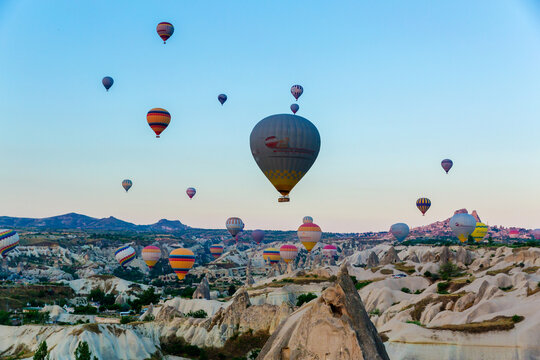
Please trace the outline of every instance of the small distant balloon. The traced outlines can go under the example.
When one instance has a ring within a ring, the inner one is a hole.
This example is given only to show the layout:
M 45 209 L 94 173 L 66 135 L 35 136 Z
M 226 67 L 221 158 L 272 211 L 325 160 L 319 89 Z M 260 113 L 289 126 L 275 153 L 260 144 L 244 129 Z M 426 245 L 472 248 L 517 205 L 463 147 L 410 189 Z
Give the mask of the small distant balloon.
M 116 259 L 122 267 L 126 267 L 130 262 L 134 260 L 136 255 L 135 251 L 131 246 L 127 245 L 116 249 L 115 253 L 115 257 Z
M 122 186 L 125 190 L 127 193 L 128 191 L 132 186 L 132 181 L 128 179 L 126 179 L 122 181 Z
M 174 27 L 171 23 L 167 22 L 161 22 L 157 25 L 156 30 L 158 34 L 161 38 L 165 44 L 168 39 L 173 35 L 174 31 Z
M 257 230 L 252 231 L 251 235 L 253 240 L 258 244 L 260 244 L 264 238 L 265 234 L 266 233 L 262 230 L 257 229 Z
M 442 168 L 444 169 L 447 174 L 448 174 L 449 170 L 451 169 L 453 165 L 453 161 L 449 159 L 443 159 L 441 163 Z
M 147 114 L 147 121 L 149 125 L 156 135 L 156 138 L 160 138 L 160 134 L 165 130 L 170 123 L 171 119 L 171 115 L 167 110 L 160 108 L 152 108 Z
M 192 187 L 188 187 L 190 188 L 187 188 L 186 193 L 190 199 L 192 199 L 196 193 L 196 189 Z
M 282 245 L 280 249 L 280 255 L 283 260 L 287 263 L 293 261 L 296 257 L 298 253 L 298 249 L 296 246 L 287 244 L 286 245 Z
M 171 251 L 169 255 L 169 262 L 171 267 L 176 274 L 179 280 L 183 280 L 189 271 L 193 267 L 195 260 L 195 255 L 191 250 L 183 248 L 178 248 Z
M 239 233 L 243 230 L 244 226 L 243 222 L 240 218 L 236 217 L 232 217 L 226 220 L 226 227 L 229 232 L 234 239 L 237 235 Z
M 308 252 L 311 252 L 312 250 L 320 240 L 322 235 L 321 228 L 317 225 L 313 223 L 304 223 L 298 228 L 297 235 L 299 239 L 304 246 Z
M 291 93 L 294 97 L 297 100 L 303 93 L 303 87 L 300 85 L 293 85 L 291 88 Z
M 214 259 L 218 259 L 222 254 L 224 250 L 224 246 L 220 244 L 215 244 L 210 246 L 210 252 Z
M 476 219 L 472 215 L 464 213 L 458 213 L 453 216 L 450 220 L 449 225 L 454 234 L 462 243 L 468 241 L 468 236 L 472 234 L 476 227 Z
M 534 229 L 532 232 L 532 234 L 535 239 L 536 240 L 540 240 L 540 229 Z
M 427 212 L 431 205 L 431 201 L 427 198 L 420 198 L 416 201 L 416 205 L 423 215 Z
M 274 248 L 266 248 L 263 252 L 263 259 L 267 262 L 271 264 L 276 264 L 279 262 L 280 258 L 280 252 L 278 249 Z
M 221 104 L 222 106 L 227 100 L 227 95 L 225 94 L 219 94 L 218 96 L 218 100 Z
M 291 104 L 290 108 L 293 113 L 293 114 L 297 114 L 296 113 L 299 109 L 299 105 L 295 103 Z
M 113 78 L 108 76 L 107 76 L 102 79 L 102 83 L 106 90 L 107 91 L 111 88 L 114 82 Z
M 329 244 L 328 244 L 324 246 L 322 251 L 324 256 L 325 255 L 328 258 L 334 258 L 337 254 L 337 247 L 333 245 Z
M 17 232 L 13 230 L 7 229 L 2 229 L 0 232 L 0 257 L 7 258 L 7 253 L 11 251 L 16 248 L 19 244 L 19 236 Z
M 310 216 L 305 216 L 303 219 L 303 223 L 305 224 L 309 223 L 313 223 L 313 218 Z
M 397 223 L 392 225 L 389 232 L 396 238 L 396 240 L 400 242 L 404 240 L 408 235 L 410 230 L 408 225 L 404 223 Z
M 151 270 L 160 259 L 161 257 L 161 252 L 160 248 L 156 246 L 151 245 L 143 248 L 142 253 L 142 258 L 149 268 Z

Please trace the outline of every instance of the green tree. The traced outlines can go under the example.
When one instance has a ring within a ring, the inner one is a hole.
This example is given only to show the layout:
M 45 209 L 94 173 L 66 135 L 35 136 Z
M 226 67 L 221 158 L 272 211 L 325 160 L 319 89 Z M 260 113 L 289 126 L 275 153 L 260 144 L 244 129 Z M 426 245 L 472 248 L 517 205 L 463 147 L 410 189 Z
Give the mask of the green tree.
M 318 297 L 316 295 L 312 293 L 308 293 L 306 294 L 300 294 L 302 295 L 298 296 L 296 306 L 301 306 L 301 305 L 310 301 Z
M 470 234 L 468 237 L 467 243 L 470 245 L 474 245 L 475 243 L 474 239 Z
M 85 341 L 80 341 L 75 351 L 75 360 L 99 360 L 94 356 L 92 359 L 92 355 L 87 342 Z
M 228 289 L 228 293 L 230 297 L 231 296 L 235 294 L 234 293 L 236 292 L 236 286 L 233 284 L 231 284 Z
M 453 277 L 459 276 L 460 274 L 459 269 L 456 265 L 449 261 L 440 266 L 439 274 L 440 278 L 444 280 L 448 280 Z
M 9 312 L 3 311 L 0 310 L 0 325 L 10 325 L 10 316 Z
M 33 360 L 48 360 L 49 358 L 48 353 L 48 349 L 46 341 L 42 341 L 38 347 L 38 348 L 33 357 Z

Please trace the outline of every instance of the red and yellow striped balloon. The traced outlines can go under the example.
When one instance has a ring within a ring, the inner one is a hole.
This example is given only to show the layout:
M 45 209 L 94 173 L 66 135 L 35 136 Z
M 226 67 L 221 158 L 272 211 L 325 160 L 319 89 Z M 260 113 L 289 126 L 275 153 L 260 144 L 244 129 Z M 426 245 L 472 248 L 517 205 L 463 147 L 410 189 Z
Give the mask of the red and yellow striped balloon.
M 189 271 L 193 267 L 195 260 L 195 255 L 191 250 L 183 248 L 180 248 L 172 250 L 169 256 L 169 261 L 171 266 L 173 270 L 177 275 L 179 280 L 183 280 Z
M 224 246 L 220 244 L 215 244 L 210 246 L 210 252 L 214 258 L 215 259 L 219 258 L 222 254 L 224 250 Z
M 305 223 L 300 226 L 297 233 L 300 240 L 308 252 L 312 250 L 321 238 L 322 234 L 321 228 L 317 225 L 311 222 L 312 223 Z
M 151 246 L 146 246 L 142 251 L 142 258 L 149 268 L 152 269 L 154 265 L 158 262 L 161 257 L 161 251 L 158 247 L 150 245 Z
M 157 25 L 156 30 L 158 34 L 164 42 L 164 44 L 165 44 L 167 40 L 171 37 L 174 32 L 174 27 L 171 23 L 167 22 L 161 22 Z
M 280 247 L 280 255 L 283 260 L 287 263 L 293 261 L 296 257 L 298 253 L 298 249 L 296 246 L 287 244 Z
M 152 108 L 147 114 L 147 121 L 149 125 L 155 133 L 157 138 L 159 138 L 161 133 L 165 130 L 170 123 L 171 117 L 170 113 L 166 110 L 162 108 Z

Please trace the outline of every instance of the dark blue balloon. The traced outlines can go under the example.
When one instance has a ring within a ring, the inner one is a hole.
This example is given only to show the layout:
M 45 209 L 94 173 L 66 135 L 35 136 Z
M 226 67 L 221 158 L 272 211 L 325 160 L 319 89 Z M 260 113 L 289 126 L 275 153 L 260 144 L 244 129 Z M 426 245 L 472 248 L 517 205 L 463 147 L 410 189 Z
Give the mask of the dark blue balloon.
M 108 76 L 107 76 L 103 78 L 102 81 L 103 86 L 105 87 L 107 91 L 111 88 L 114 82 L 113 78 Z
M 218 99 L 222 106 L 226 101 L 227 99 L 227 95 L 223 94 L 219 94 L 221 95 L 218 95 Z

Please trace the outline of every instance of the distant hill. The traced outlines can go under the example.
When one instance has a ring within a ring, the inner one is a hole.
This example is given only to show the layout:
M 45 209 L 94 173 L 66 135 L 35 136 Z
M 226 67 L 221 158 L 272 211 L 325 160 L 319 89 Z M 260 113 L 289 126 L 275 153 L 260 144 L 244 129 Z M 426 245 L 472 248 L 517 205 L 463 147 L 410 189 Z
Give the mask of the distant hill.
M 190 228 L 177 220 L 174 221 L 163 219 L 154 224 L 146 225 L 138 225 L 118 219 L 112 216 L 107 218 L 99 219 L 75 213 L 69 213 L 67 214 L 40 219 L 32 218 L 20 218 L 16 217 L 0 216 L 0 227 L 15 228 L 30 228 L 58 230 L 61 229 L 71 230 L 78 229 L 85 230 L 108 231 L 124 231 L 147 232 L 176 232 L 183 231 Z

